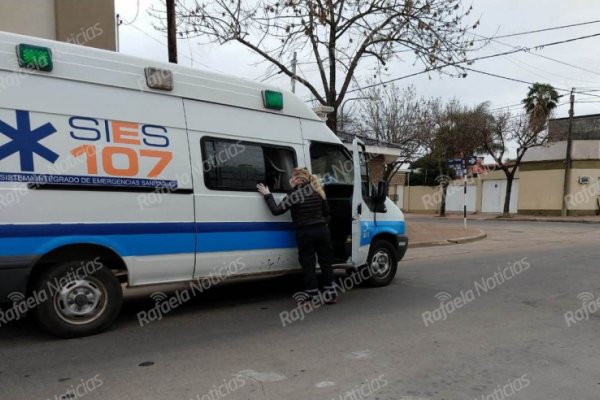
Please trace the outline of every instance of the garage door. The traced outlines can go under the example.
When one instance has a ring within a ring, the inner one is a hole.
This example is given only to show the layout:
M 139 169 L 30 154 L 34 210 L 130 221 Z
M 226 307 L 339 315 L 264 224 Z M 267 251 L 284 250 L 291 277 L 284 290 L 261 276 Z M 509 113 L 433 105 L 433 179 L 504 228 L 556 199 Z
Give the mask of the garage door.
M 396 202 L 397 206 L 401 209 L 403 209 L 404 205 L 403 203 L 404 195 L 404 186 L 402 185 L 397 185 L 396 187 L 396 191 L 397 197 Z
M 483 180 L 482 205 L 482 212 L 491 213 L 503 213 L 504 200 L 506 191 L 506 180 Z M 517 213 L 517 207 L 519 184 L 519 179 L 514 179 L 512 186 L 510 204 L 509 209 L 510 213 Z
M 446 211 L 456 211 L 463 212 L 464 194 L 464 185 L 450 185 L 447 190 L 446 201 Z M 467 212 L 476 212 L 476 185 L 467 185 Z

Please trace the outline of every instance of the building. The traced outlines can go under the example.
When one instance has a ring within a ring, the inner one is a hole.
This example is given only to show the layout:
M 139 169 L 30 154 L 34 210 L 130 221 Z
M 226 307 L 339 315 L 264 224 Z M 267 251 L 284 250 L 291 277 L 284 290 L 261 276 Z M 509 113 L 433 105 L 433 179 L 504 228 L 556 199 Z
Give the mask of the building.
M 567 137 L 569 122 L 568 117 L 550 120 L 548 133 L 551 140 L 546 146 L 530 148 L 525 155 L 515 176 L 511 193 L 510 212 L 528 215 L 562 215 Z M 568 215 L 600 215 L 600 114 L 578 116 L 573 119 L 572 132 L 571 169 L 567 192 L 565 196 Z M 469 179 L 467 190 L 467 212 L 502 213 L 506 189 L 506 177 L 500 169 L 487 168 L 482 173 L 478 173 L 476 178 Z M 405 186 L 403 203 L 405 211 L 437 213 L 440 207 L 441 194 L 439 187 L 416 186 L 412 187 Z M 446 208 L 449 212 L 462 211 L 464 200 L 464 192 L 461 181 L 452 181 L 448 189 Z
M 464 182 L 461 178 L 449 182 L 446 194 L 446 211 L 451 213 L 458 212 L 462 213 L 466 199 L 467 213 L 503 213 L 506 190 L 506 177 L 503 171 L 492 165 L 480 165 L 474 173 L 469 175 L 467 179 L 467 188 L 465 197 Z M 438 213 L 441 207 L 442 194 L 441 186 L 410 186 L 408 179 L 402 189 L 403 197 L 398 204 L 405 212 L 422 213 Z M 511 213 L 517 213 L 517 207 L 519 195 L 519 172 L 517 170 L 512 186 L 509 208 Z M 406 177 L 408 171 L 403 171 Z
M 572 131 L 572 140 L 600 140 L 600 114 L 593 114 L 574 117 Z M 559 118 L 550 120 L 549 125 L 549 142 L 566 141 L 568 132 L 569 122 L 569 117 L 564 118 Z
M 0 31 L 4 31 L 55 40 L 115 51 L 116 47 L 116 24 L 114 0 L 1 0 L 0 5 Z
M 520 168 L 520 179 L 523 190 L 519 198 L 519 213 L 526 214 L 553 215 L 560 215 L 562 209 L 565 171 L 566 163 L 567 134 L 569 125 L 569 118 L 552 119 L 549 124 L 549 134 L 550 142 L 547 146 L 533 148 L 528 151 L 524 157 Z M 600 114 L 573 117 L 572 130 L 572 149 L 571 153 L 572 165 L 568 186 L 568 191 L 565 196 L 568 215 L 596 215 L 600 210 L 599 195 L 600 175 Z
M 404 155 L 400 146 L 395 144 L 390 143 L 367 137 L 358 136 L 364 143 L 369 162 L 369 169 L 371 182 L 375 184 L 383 179 L 385 166 L 387 164 L 394 163 Z M 401 173 L 395 173 L 389 181 L 389 198 L 395 201 L 402 209 L 404 179 L 405 181 L 405 174 Z M 342 133 L 337 135 L 351 152 L 352 150 L 352 141 L 357 135 Z
M 532 149 L 530 154 L 526 154 L 520 168 L 521 187 L 528 189 L 522 191 L 519 201 L 519 213 L 525 214 L 556 215 L 561 215 L 565 169 L 566 141 L 560 141 L 541 148 Z M 598 186 L 600 182 L 600 140 L 574 140 L 572 148 L 572 167 L 569 182 L 569 189 L 566 195 L 568 215 L 596 215 L 599 209 L 598 196 Z

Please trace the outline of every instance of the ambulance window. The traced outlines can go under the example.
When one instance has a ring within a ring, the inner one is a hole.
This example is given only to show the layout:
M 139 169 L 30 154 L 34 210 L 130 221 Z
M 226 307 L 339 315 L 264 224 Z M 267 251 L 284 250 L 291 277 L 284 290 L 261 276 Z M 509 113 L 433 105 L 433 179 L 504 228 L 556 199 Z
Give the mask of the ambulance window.
M 265 160 L 265 179 L 264 183 L 269 187 L 271 191 L 279 192 L 283 191 L 287 191 L 291 189 L 289 182 L 292 171 L 296 166 L 296 161 L 294 153 L 291 149 L 262 146 Z
M 283 192 L 290 189 L 289 181 L 292 171 L 297 165 L 294 149 L 275 146 L 269 146 L 257 143 L 224 140 L 209 138 L 202 139 L 203 167 L 206 186 L 211 189 L 220 190 L 256 191 L 256 183 L 265 183 L 272 192 Z
M 361 186 L 363 198 L 367 198 L 371 197 L 372 189 L 373 191 L 372 185 L 369 178 L 368 164 L 368 160 L 364 148 L 361 148 L 360 153 L 360 166 L 361 182 Z
M 353 185 L 353 161 L 348 151 L 342 145 L 337 145 L 318 143 L 313 143 L 310 148 L 311 158 L 312 173 L 319 178 L 323 185 L 336 184 L 342 184 Z
M 231 190 L 256 190 L 256 183 L 264 181 L 265 171 L 264 155 L 262 147 L 257 145 L 243 144 L 238 142 L 214 140 L 204 140 L 203 151 L 204 155 L 203 166 L 205 181 L 207 187 L 212 189 Z

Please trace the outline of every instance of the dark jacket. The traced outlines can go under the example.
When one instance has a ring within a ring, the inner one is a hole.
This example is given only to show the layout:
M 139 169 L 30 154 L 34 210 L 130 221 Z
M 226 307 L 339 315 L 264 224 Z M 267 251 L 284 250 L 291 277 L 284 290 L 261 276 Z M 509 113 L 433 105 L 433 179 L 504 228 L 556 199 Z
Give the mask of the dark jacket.
M 292 221 L 297 228 L 321 224 L 325 224 L 329 223 L 330 215 L 329 207 L 326 200 L 313 190 L 309 183 L 304 185 L 300 185 L 291 190 L 278 205 L 272 194 L 264 196 L 270 210 L 273 215 L 280 215 L 291 209 Z

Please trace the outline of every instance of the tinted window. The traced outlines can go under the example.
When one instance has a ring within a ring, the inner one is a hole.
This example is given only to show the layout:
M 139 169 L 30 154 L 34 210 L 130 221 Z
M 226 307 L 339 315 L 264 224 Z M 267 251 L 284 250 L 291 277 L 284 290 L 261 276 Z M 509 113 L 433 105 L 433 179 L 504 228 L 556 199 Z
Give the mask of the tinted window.
M 295 155 L 292 149 L 264 145 L 255 143 L 237 142 L 214 139 L 203 139 L 203 166 L 206 186 L 211 189 L 224 190 L 237 190 L 256 191 L 256 183 L 265 183 L 273 192 L 290 190 L 289 181 L 292 170 L 296 165 Z
M 278 148 L 263 146 L 263 151 L 265 163 L 265 178 L 264 183 L 273 191 L 287 191 L 291 189 L 289 182 L 293 168 L 296 166 L 294 154 L 292 150 L 284 148 Z

